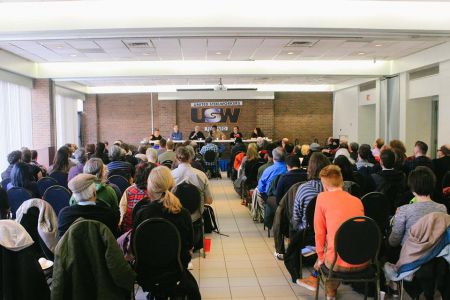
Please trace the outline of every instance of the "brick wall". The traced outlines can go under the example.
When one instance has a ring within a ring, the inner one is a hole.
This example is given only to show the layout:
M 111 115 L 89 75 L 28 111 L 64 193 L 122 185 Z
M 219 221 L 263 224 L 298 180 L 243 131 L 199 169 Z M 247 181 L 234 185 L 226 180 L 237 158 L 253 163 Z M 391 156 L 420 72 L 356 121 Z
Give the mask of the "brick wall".
M 56 144 L 55 131 L 55 126 L 53 114 L 53 82 L 48 79 L 39 79 L 34 81 L 34 87 L 32 90 L 32 133 L 33 149 L 41 149 L 53 146 Z
M 300 143 L 311 143 L 316 137 L 322 144 L 327 137 L 332 135 L 332 127 L 333 107 L 332 101 L 333 97 L 332 93 L 319 93 L 307 92 L 301 93 L 288 92 L 284 93 L 276 93 L 274 104 L 274 121 L 275 139 L 286 137 L 293 141 L 297 138 Z
M 276 93 L 275 100 L 243 100 L 243 106 L 232 107 L 242 109 L 237 123 L 245 138 L 250 135 L 254 127 L 261 127 L 266 136 L 278 139 L 286 136 L 293 141 L 298 138 L 301 143 L 309 143 L 316 137 L 321 142 L 332 133 L 332 93 L 295 93 Z M 85 104 L 85 114 L 86 120 L 85 141 L 92 143 L 96 142 L 95 135 L 95 110 L 97 109 L 97 117 L 98 128 L 97 139 L 111 142 L 118 139 L 137 144 L 142 138 L 151 134 L 151 117 L 150 94 L 113 94 L 113 95 L 97 95 L 97 108 L 92 104 L 93 96 L 89 96 Z M 163 136 L 168 136 L 172 130 L 173 124 L 178 124 L 185 138 L 192 131 L 194 126 L 198 125 L 203 128 L 213 123 L 194 123 L 191 119 L 191 100 L 175 101 L 157 101 L 157 94 L 153 94 L 154 127 L 159 128 Z M 233 123 L 219 123 L 216 125 L 229 127 L 228 134 L 232 129 Z
M 98 142 L 99 134 L 99 129 L 98 106 L 98 102 L 97 95 L 87 95 L 84 104 L 84 109 L 85 113 L 83 113 L 83 141 L 84 145 L 89 144 L 95 144 Z
M 112 142 L 119 139 L 123 140 L 129 143 L 137 144 L 142 138 L 147 137 L 151 134 L 151 94 L 107 94 L 103 95 L 98 95 L 98 140 Z M 158 123 L 158 106 L 157 95 L 153 93 L 153 98 L 154 122 L 156 127 Z M 87 117 L 94 112 L 85 110 L 86 116 Z

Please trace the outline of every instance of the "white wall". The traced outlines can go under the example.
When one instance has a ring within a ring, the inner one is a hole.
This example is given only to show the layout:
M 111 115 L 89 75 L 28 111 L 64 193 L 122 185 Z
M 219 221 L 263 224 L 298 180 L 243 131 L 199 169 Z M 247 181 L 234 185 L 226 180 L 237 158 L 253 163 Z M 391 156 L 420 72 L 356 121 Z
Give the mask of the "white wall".
M 376 107 L 375 103 L 370 105 L 359 105 L 358 110 L 358 138 L 356 141 L 361 144 L 361 143 L 372 145 L 376 138 Z
M 406 137 L 404 141 L 407 151 L 407 153 L 412 154 L 412 150 L 416 141 L 419 140 L 423 141 L 430 146 L 432 142 L 431 140 L 432 124 L 432 104 L 431 97 L 427 97 L 425 98 L 411 99 L 407 101 L 406 110 Z
M 438 145 L 446 144 L 450 144 L 450 119 L 449 115 L 450 111 L 450 61 L 448 61 L 440 64 L 439 83 L 439 104 L 438 127 Z
M 348 136 L 348 141 L 357 141 L 358 137 L 358 118 L 359 96 L 359 86 L 352 87 L 334 92 L 333 119 L 333 136 L 337 138 L 337 137 L 342 136 Z
M 427 97 L 439 94 L 440 90 L 439 79 L 439 74 L 436 75 L 428 76 L 412 80 L 409 81 L 409 98 L 411 99 Z

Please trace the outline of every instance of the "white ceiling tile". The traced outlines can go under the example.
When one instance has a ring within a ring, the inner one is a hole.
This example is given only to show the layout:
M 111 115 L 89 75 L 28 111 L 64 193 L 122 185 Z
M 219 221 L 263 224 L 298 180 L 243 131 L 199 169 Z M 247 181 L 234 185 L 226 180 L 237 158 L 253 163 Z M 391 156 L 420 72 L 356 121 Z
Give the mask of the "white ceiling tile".
M 68 44 L 74 48 L 77 49 L 97 49 L 101 47 L 96 43 L 94 41 L 88 40 L 74 40 L 72 41 L 68 41 L 67 44 Z
M 215 51 L 222 51 L 231 50 L 234 44 L 236 39 L 232 38 L 209 38 L 207 41 L 207 46 L 208 50 Z
M 235 43 L 231 51 L 230 59 L 233 60 L 244 60 L 249 59 L 251 58 L 253 54 L 260 45 L 262 43 L 263 39 L 253 38 L 238 38 Z

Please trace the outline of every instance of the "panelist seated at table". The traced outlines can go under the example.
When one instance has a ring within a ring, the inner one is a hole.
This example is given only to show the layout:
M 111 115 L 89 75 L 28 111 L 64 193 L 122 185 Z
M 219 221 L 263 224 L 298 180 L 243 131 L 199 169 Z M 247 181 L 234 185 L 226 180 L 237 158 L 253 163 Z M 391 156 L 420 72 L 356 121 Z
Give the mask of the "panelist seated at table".
M 155 128 L 153 133 L 150 138 L 150 141 L 160 141 L 162 138 L 162 136 L 161 136 L 158 128 Z
M 225 134 L 219 130 L 218 131 L 217 125 L 213 125 L 211 128 L 211 130 L 209 136 L 214 140 L 224 140 L 225 138 Z
M 200 132 L 200 128 L 199 126 L 195 126 L 194 131 L 191 132 L 189 136 L 189 140 L 205 140 L 205 136 L 201 130 Z
M 174 125 L 173 130 L 173 132 L 171 134 L 170 139 L 174 141 L 181 140 L 183 140 L 183 135 L 179 130 L 179 129 L 178 125 Z
M 239 130 L 239 126 L 235 126 L 234 125 L 233 130 L 230 134 L 230 139 L 235 139 L 239 138 L 243 139 L 243 135 Z
M 253 130 L 251 137 L 252 139 L 255 138 L 262 137 L 266 137 L 262 131 L 261 128 L 257 127 Z

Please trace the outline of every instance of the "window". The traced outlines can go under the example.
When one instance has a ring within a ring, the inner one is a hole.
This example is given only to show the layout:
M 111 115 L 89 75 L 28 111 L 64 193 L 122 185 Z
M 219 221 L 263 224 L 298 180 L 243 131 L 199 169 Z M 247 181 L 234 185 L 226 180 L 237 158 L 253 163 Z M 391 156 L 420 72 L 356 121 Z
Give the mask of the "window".
M 18 150 L 22 147 L 32 147 L 32 124 L 31 101 L 31 89 L 27 87 L 0 80 L 0 164 L 0 169 L 2 173 L 8 165 L 7 158 L 8 153 L 14 150 Z
M 80 106 L 80 101 L 82 100 L 76 98 L 65 95 L 61 95 L 57 94 L 55 98 L 55 108 L 56 124 L 57 146 L 58 148 L 62 146 L 67 143 L 78 144 L 79 136 L 79 128 L 78 113 Z

